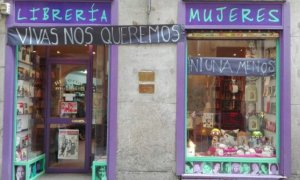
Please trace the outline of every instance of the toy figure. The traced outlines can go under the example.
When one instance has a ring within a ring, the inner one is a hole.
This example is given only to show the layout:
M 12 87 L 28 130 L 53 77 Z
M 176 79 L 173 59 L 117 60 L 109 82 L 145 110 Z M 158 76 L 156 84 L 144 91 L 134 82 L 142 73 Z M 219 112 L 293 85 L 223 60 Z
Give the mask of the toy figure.
M 220 137 L 220 142 L 224 143 L 225 144 L 230 147 L 233 147 L 237 145 L 236 141 L 235 140 L 236 137 L 239 130 L 238 129 L 234 130 L 222 130 L 221 128 L 221 134 L 223 135 L 221 139 Z
M 220 135 L 221 135 L 221 131 L 217 128 L 213 128 L 215 129 L 212 129 L 210 134 L 212 137 L 212 146 L 215 147 L 216 147 L 217 142 L 218 143 Z
M 248 146 L 248 133 L 244 131 L 239 131 L 237 134 L 237 142 L 238 146 Z

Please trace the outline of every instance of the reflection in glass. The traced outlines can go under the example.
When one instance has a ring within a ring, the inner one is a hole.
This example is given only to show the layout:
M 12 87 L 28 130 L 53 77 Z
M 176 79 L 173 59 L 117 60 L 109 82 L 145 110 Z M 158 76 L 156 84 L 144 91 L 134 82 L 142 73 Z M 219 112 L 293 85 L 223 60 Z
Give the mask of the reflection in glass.
M 108 60 L 107 62 L 108 57 L 107 55 L 108 49 L 104 46 L 97 46 L 94 51 L 97 53 L 94 55 L 93 66 L 93 117 L 92 122 L 93 131 L 92 138 L 93 146 L 92 150 L 94 155 L 95 155 L 94 159 L 97 160 L 106 159 L 107 139 L 107 101 L 108 93 L 107 95 L 108 79 L 108 72 L 107 68 Z

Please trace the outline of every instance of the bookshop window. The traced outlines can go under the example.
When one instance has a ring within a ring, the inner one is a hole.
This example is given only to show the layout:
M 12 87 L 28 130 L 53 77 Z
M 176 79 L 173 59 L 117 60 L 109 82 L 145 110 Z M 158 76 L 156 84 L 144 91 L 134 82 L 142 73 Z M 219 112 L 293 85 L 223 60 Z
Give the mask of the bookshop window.
M 279 61 L 277 49 L 278 45 L 278 33 L 273 32 L 263 33 L 258 32 L 254 33 L 233 32 L 215 33 L 189 33 L 188 36 L 187 64 L 188 68 L 187 85 L 186 143 L 186 157 L 230 157 L 253 158 L 276 158 L 276 145 L 278 138 L 277 118 L 276 109 L 279 107 L 277 89 L 280 85 L 276 83 L 276 61 Z

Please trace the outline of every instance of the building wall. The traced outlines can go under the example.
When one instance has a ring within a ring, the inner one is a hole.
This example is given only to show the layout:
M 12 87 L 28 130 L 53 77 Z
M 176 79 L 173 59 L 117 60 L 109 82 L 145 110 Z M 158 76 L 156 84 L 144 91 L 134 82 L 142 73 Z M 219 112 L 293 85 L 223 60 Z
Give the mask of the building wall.
M 300 157 L 299 153 L 300 147 L 300 143 L 299 139 L 300 135 L 300 118 L 299 120 L 300 114 L 300 85 L 299 81 L 300 77 L 300 39 L 300 13 L 299 9 L 300 5 L 300 0 L 289 0 L 290 4 L 291 12 L 291 87 L 292 85 L 291 92 L 291 101 L 292 133 L 292 177 L 289 179 L 300 179 Z
M 0 160 L 2 159 L 3 135 L 3 111 L 4 93 L 4 76 L 5 58 L 5 46 L 6 42 L 5 38 L 6 34 L 5 23 L 5 19 L 4 17 L 0 19 Z M 0 176 L 1 178 L 2 161 L 0 161 Z M 1 3 L 1 0 L 0 1 Z
M 161 44 L 157 45 L 135 45 L 119 46 L 118 101 L 118 122 L 117 136 L 118 140 L 117 155 L 117 180 L 131 180 L 176 179 L 175 172 L 176 163 L 175 160 L 175 132 L 176 110 L 176 44 Z M 146 11 L 147 9 L 147 0 L 119 0 L 119 25 L 136 25 L 148 24 L 168 24 L 177 22 L 177 12 L 178 0 L 174 0 L 152 1 L 152 9 L 148 20 Z M 142 70 L 150 70 L 155 72 L 155 94 L 139 94 L 138 87 L 138 72 Z

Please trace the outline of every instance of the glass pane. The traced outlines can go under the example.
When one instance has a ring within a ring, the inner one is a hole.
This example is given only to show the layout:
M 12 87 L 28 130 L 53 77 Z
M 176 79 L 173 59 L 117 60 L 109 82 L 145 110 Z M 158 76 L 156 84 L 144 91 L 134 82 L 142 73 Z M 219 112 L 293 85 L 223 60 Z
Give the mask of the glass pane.
M 188 77 L 188 83 L 187 92 L 188 96 L 187 107 L 187 130 L 188 134 L 187 143 L 187 156 L 208 156 L 231 157 L 267 158 L 276 157 L 276 85 L 275 74 L 270 76 L 226 76 L 204 75 L 190 75 Z M 188 56 L 193 57 L 197 56 L 204 57 L 247 58 L 261 58 L 256 61 L 266 58 L 276 60 L 276 40 L 188 40 Z
M 35 47 L 31 46 L 20 46 L 18 49 L 18 78 L 16 90 L 17 99 L 16 108 L 17 113 L 15 125 L 16 127 L 16 140 L 15 144 L 16 148 L 16 161 L 26 161 L 30 159 L 34 158 L 43 153 L 44 131 L 44 106 L 45 106 L 43 98 L 45 90 L 44 85 L 43 87 L 44 81 L 43 72 L 45 72 L 45 59 L 40 57 L 41 56 L 34 51 Z
M 67 64 L 69 65 L 60 64 L 56 64 L 51 66 L 51 107 L 50 111 L 51 117 L 72 118 L 80 118 L 85 117 L 85 111 L 86 113 L 85 104 L 85 93 L 87 77 L 87 70 L 85 65 L 75 65 Z
M 62 168 L 66 169 L 71 168 L 83 168 L 85 161 L 85 139 L 81 138 L 80 134 L 84 134 L 85 130 L 85 124 L 50 124 L 49 156 L 49 160 L 48 165 L 52 168 Z
M 89 46 L 82 46 L 70 45 L 66 46 L 60 45 L 62 46 L 50 46 L 50 51 L 49 56 L 52 58 L 73 58 L 71 57 L 78 59 L 78 58 L 85 59 L 89 58 Z
M 93 122 L 93 132 L 92 139 L 93 145 L 93 154 L 95 154 L 94 160 L 102 159 L 106 159 L 107 137 L 107 86 L 108 82 L 107 65 L 107 47 L 103 46 L 95 46 L 95 52 L 93 66 Z

